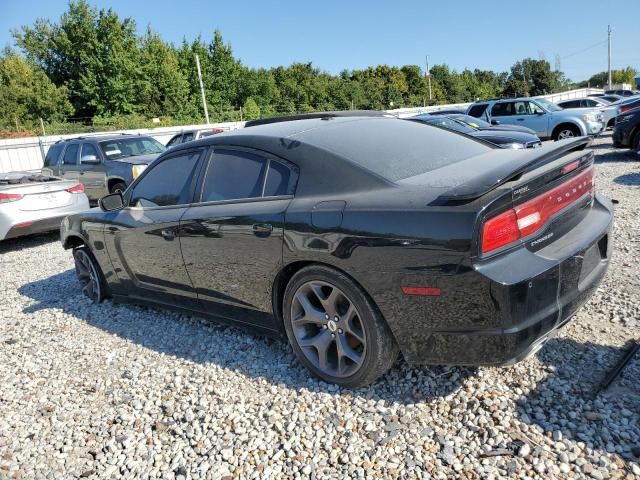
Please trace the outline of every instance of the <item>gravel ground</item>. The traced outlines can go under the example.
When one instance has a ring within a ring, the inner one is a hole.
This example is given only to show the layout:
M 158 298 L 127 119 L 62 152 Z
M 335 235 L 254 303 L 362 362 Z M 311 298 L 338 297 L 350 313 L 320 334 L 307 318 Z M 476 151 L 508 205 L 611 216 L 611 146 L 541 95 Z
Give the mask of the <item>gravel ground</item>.
M 636 358 L 610 390 L 593 398 L 593 388 L 624 353 L 625 342 L 640 335 L 640 163 L 626 150 L 613 150 L 608 135 L 596 141 L 598 189 L 617 201 L 614 232 L 615 252 L 608 275 L 590 303 L 534 357 L 508 368 L 416 368 L 401 362 L 376 385 L 356 391 L 341 390 L 310 378 L 284 342 L 261 338 L 203 320 L 157 310 L 106 303 L 96 307 L 78 293 L 71 254 L 62 250 L 54 234 L 6 242 L 0 248 L 0 478 L 58 479 L 75 478 L 438 478 L 640 478 L 640 358 Z

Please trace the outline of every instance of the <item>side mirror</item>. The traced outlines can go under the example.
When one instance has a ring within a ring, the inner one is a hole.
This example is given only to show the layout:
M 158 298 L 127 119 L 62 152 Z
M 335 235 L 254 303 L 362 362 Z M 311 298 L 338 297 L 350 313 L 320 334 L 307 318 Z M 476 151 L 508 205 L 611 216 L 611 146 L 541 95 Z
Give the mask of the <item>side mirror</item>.
M 115 193 L 102 197 L 98 202 L 99 206 L 103 211 L 108 212 L 122 209 L 124 206 L 124 201 L 123 197 L 121 193 Z
M 95 164 L 100 163 L 100 162 L 96 155 L 90 154 L 81 157 L 81 163 Z
M 492 125 L 500 125 L 500 121 L 498 120 L 496 120 L 492 119 L 491 122 Z
M 543 111 L 536 111 L 536 113 L 535 111 L 536 115 L 541 116 L 539 115 L 543 115 L 546 113 Z

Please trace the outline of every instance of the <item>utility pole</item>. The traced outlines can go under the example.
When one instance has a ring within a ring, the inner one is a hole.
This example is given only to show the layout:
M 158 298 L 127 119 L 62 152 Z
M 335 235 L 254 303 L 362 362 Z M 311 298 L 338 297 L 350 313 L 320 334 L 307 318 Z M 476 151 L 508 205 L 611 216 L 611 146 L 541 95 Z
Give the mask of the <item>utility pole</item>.
M 432 98 L 432 90 L 431 85 L 430 70 L 429 61 L 429 57 L 427 54 L 426 59 L 426 73 L 425 73 L 428 79 L 428 83 L 429 99 L 431 102 Z
M 198 54 L 195 54 L 196 63 L 201 93 L 204 112 L 207 125 L 210 123 L 209 119 L 208 110 L 206 102 L 205 92 L 204 90 L 201 71 L 200 65 L 199 58 Z
M 612 82 L 611 63 L 611 28 L 609 24 L 608 27 L 608 89 L 612 89 Z

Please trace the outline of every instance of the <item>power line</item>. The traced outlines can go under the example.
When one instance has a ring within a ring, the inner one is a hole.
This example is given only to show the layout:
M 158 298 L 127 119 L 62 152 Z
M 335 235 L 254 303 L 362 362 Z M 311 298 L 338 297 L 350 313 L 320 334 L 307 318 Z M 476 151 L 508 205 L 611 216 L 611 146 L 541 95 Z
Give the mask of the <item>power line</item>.
M 608 40 L 604 40 L 583 49 L 561 57 L 559 58 L 564 59 L 569 58 L 571 57 L 585 52 L 597 47 L 608 43 Z

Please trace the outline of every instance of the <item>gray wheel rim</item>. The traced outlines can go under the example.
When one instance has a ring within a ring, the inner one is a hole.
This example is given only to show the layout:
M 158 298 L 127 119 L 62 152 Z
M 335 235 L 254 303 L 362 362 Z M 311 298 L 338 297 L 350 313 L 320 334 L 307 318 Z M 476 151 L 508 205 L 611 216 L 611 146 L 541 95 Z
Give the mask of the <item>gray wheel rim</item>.
M 317 368 L 326 375 L 342 378 L 355 374 L 361 367 L 366 356 L 366 334 L 360 314 L 354 304 L 345 293 L 335 286 L 323 281 L 310 281 L 299 287 L 294 295 L 291 307 L 291 324 L 296 342 L 307 359 Z
M 573 137 L 575 136 L 573 131 L 568 129 L 561 131 L 558 136 L 559 139 L 563 139 Z
M 93 262 L 87 253 L 82 250 L 76 250 L 74 256 L 76 273 L 84 294 L 93 301 L 97 301 L 100 297 L 100 286 L 97 273 Z

